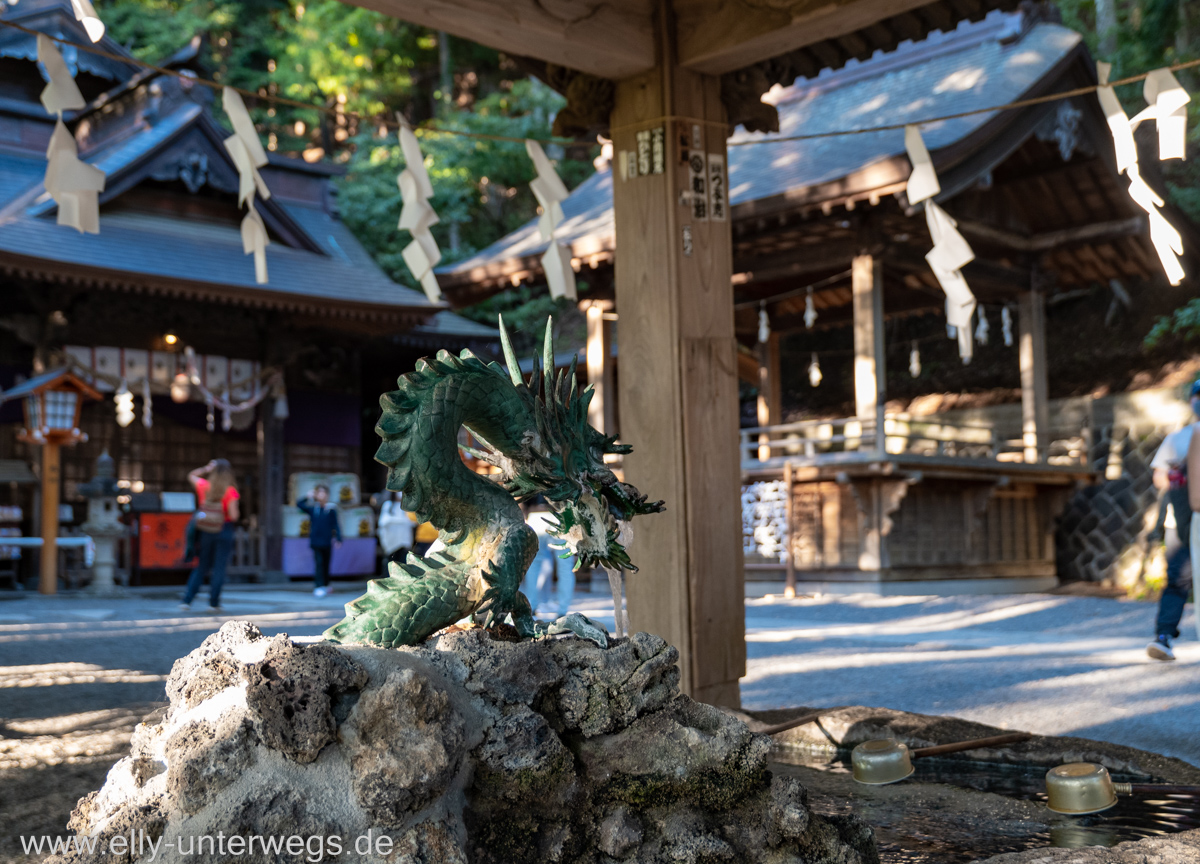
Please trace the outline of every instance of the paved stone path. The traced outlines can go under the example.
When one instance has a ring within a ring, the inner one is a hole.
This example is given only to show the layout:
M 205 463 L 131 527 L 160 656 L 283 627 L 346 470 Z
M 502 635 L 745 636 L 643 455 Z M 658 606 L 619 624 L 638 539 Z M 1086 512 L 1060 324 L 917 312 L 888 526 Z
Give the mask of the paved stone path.
M 929 598 L 929 597 L 828 596 L 790 600 L 767 598 L 747 600 L 748 675 L 742 680 L 742 703 L 748 708 L 861 704 L 958 717 L 1045 734 L 1073 734 L 1156 751 L 1200 765 L 1200 650 L 1190 606 L 1175 664 L 1156 663 L 1144 655 L 1155 612 L 1153 604 L 1082 597 L 1043 595 Z M 57 717 L 163 700 L 163 684 L 174 660 L 193 649 L 228 617 L 252 620 L 265 632 L 313 638 L 342 617 L 342 604 L 362 592 L 362 586 L 341 585 L 338 593 L 322 599 L 288 586 L 233 586 L 224 594 L 225 616 L 179 612 L 171 589 L 139 590 L 122 599 L 35 596 L 0 602 L 0 738 L 7 719 Z M 607 596 L 579 594 L 573 607 L 612 626 L 611 600 Z

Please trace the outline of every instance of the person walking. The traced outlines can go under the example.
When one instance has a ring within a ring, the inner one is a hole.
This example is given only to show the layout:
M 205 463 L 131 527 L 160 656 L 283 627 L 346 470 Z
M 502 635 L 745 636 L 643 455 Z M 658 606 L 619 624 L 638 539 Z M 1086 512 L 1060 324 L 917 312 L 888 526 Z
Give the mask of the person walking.
M 556 582 L 556 600 L 557 614 L 564 617 L 567 613 L 574 593 L 575 577 L 572 561 L 560 558 L 561 552 L 551 548 L 551 544 L 558 544 L 562 542 L 551 535 L 549 518 L 553 515 L 543 510 L 531 510 L 526 517 L 526 523 L 538 536 L 538 552 L 524 579 L 523 590 L 536 614 L 541 604 L 549 600 L 551 592 Z
M 314 597 L 325 597 L 333 590 L 328 586 L 330 563 L 332 549 L 341 544 L 342 538 L 337 509 L 328 505 L 329 491 L 327 485 L 319 484 L 314 488 L 311 498 L 307 497 L 299 501 L 297 506 L 310 517 L 309 539 L 314 561 Z
M 1197 522 L 1192 518 L 1193 510 L 1200 509 L 1200 501 L 1194 501 L 1200 491 L 1200 482 L 1193 492 L 1188 481 L 1193 450 L 1199 440 L 1193 434 L 1195 423 L 1190 423 L 1181 429 L 1167 436 L 1151 461 L 1154 485 L 1164 495 L 1172 511 L 1179 545 L 1167 553 L 1167 582 L 1161 596 L 1155 626 L 1155 639 L 1146 647 L 1147 654 L 1154 659 L 1167 662 L 1176 658 L 1170 642 L 1180 636 L 1178 628 L 1191 588 L 1193 575 L 1196 571 L 1195 551 L 1197 547 L 1192 537 L 1193 527 Z M 1194 414 L 1200 417 L 1200 378 L 1191 386 L 1190 403 Z
M 210 576 L 209 612 L 221 613 L 220 596 L 233 543 L 234 525 L 240 517 L 239 494 L 235 486 L 235 479 L 230 463 L 224 459 L 216 459 L 188 474 L 188 480 L 195 490 L 198 506 L 194 521 L 198 537 L 197 564 L 190 574 L 180 608 L 190 612 L 192 602 L 202 587 L 206 576 Z

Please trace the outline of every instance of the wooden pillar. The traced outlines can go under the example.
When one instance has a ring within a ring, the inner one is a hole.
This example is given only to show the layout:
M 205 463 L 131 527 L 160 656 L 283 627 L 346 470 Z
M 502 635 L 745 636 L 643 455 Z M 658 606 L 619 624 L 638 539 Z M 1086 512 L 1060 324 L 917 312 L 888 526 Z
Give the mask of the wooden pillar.
M 757 407 L 757 423 L 761 427 L 782 423 L 779 334 L 772 332 L 769 336 L 767 342 L 759 344 L 759 373 Z M 764 461 L 772 457 L 768 444 L 769 435 L 759 434 L 759 459 Z
M 584 306 L 587 328 L 586 362 L 588 383 L 593 389 L 593 396 L 589 408 L 589 424 L 608 436 L 616 433 L 614 414 L 616 395 L 614 391 L 611 357 L 611 325 L 605 316 L 612 305 L 610 301 L 585 301 Z
M 699 701 L 728 706 L 739 705 L 739 679 L 745 672 L 744 593 L 741 535 L 736 356 L 731 289 L 732 255 L 725 166 L 727 128 L 718 77 L 699 74 L 674 66 L 673 24 L 668 3 L 662 3 L 655 19 L 661 62 L 655 70 L 617 83 L 612 123 L 615 155 L 614 206 L 618 253 L 615 266 L 621 361 L 619 392 L 622 440 L 635 448 L 624 461 L 626 478 L 645 494 L 666 500 L 666 513 L 637 519 L 631 555 L 641 570 L 628 579 L 628 601 L 637 627 L 660 635 L 680 650 L 681 688 Z
M 1032 290 L 1021 295 L 1018 302 L 1019 354 L 1022 400 L 1022 432 L 1025 462 L 1030 463 L 1045 459 L 1049 430 L 1048 379 L 1046 358 L 1044 293 L 1039 290 Z
M 855 360 L 854 372 L 856 415 L 860 420 L 871 420 L 876 431 L 874 435 L 875 449 L 881 453 L 885 450 L 884 417 L 886 398 L 886 376 L 884 346 L 882 267 L 872 254 L 862 254 L 854 258 L 852 264 L 852 281 Z
M 795 535 L 794 502 L 794 474 L 791 462 L 785 462 L 784 469 L 785 507 L 786 531 L 785 589 L 784 593 L 786 598 L 791 599 L 795 597 L 795 548 L 793 540 Z
M 57 590 L 57 538 L 59 526 L 59 513 L 61 474 L 61 448 L 59 443 L 48 441 L 42 445 L 41 507 L 41 534 L 43 541 L 40 560 L 39 592 L 43 594 L 55 594 Z
M 265 571 L 282 571 L 283 513 L 286 480 L 285 469 L 284 420 L 276 417 L 277 397 L 268 397 L 261 402 L 257 430 L 258 455 L 260 484 L 259 493 L 259 535 L 261 568 Z

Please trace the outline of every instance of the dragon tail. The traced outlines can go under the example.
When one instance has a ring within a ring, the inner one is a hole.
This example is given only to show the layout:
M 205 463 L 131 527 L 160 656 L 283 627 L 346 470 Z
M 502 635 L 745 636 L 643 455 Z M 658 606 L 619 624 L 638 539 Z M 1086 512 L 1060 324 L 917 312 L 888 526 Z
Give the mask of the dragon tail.
M 363 643 L 389 648 L 415 644 L 471 613 L 475 607 L 471 597 L 469 562 L 459 561 L 444 552 L 423 559 L 410 555 L 404 564 L 389 563 L 390 577 L 369 581 L 367 593 L 345 605 L 346 619 L 324 632 L 324 639 L 337 643 Z

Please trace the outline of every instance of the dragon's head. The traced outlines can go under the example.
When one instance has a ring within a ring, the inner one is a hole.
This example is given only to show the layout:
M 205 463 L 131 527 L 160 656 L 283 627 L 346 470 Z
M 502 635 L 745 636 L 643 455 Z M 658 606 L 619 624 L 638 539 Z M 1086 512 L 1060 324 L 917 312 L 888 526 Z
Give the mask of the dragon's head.
M 616 443 L 616 436 L 605 436 L 588 423 L 588 410 L 593 388 L 578 390 L 575 359 L 568 370 L 555 375 L 552 321 L 547 321 L 541 366 L 536 360 L 528 382 L 522 376 L 502 318 L 499 329 L 509 378 L 535 419 L 535 429 L 530 429 L 519 455 L 495 459 L 495 452 L 475 453 L 501 468 L 500 483 L 521 503 L 541 494 L 557 516 L 552 531 L 577 556 L 577 566 L 635 570 L 626 548 L 632 538 L 631 521 L 634 516 L 662 512 L 663 502 L 651 502 L 634 487 L 619 480 L 604 458 L 608 454 L 628 454 L 633 448 Z

